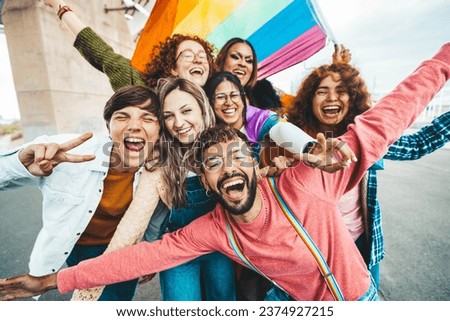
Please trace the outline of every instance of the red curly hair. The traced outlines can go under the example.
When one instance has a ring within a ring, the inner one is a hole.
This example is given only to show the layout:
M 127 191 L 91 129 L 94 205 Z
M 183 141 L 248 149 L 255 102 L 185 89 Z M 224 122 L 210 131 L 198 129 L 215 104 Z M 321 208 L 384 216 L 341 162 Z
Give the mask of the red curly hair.
M 209 76 L 212 74 L 214 66 L 214 57 L 215 47 L 211 44 L 198 36 L 194 36 L 178 34 L 174 34 L 173 36 L 167 37 L 165 41 L 154 47 L 150 57 L 150 61 L 146 66 L 145 70 L 142 74 L 143 79 L 150 88 L 156 88 L 158 79 L 163 78 L 172 77 L 171 70 L 176 68 L 176 54 L 178 47 L 183 41 L 190 40 L 198 42 L 204 49 L 208 57 L 209 69 Z
M 334 64 L 328 65 L 326 64 L 314 69 L 304 80 L 300 86 L 291 106 L 286 112 L 288 120 L 312 136 L 315 137 L 320 130 L 320 123 L 313 113 L 313 99 L 317 89 L 323 79 L 336 73 L 340 75 L 341 79 L 341 84 L 347 89 L 349 97 L 349 112 L 341 122 L 335 125 L 333 136 L 339 136 L 346 132 L 348 125 L 354 122 L 354 118 L 370 108 L 372 103 L 370 94 L 364 81 L 360 76 L 360 72 L 356 68 L 349 64 Z

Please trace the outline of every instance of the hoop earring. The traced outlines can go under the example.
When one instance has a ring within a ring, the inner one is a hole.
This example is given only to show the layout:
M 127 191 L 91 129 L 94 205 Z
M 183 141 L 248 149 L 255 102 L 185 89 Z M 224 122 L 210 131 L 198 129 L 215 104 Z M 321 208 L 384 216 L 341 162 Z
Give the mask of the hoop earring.
M 208 198 L 210 198 L 212 196 L 212 192 L 210 190 L 206 190 L 205 193 Z

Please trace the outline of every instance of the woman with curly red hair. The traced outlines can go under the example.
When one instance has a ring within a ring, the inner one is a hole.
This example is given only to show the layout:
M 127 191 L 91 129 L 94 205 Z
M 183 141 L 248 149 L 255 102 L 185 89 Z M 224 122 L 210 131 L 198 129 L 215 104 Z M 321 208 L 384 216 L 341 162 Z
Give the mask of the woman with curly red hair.
M 450 140 L 450 111 L 436 118 L 430 125 L 424 127 L 414 134 L 402 136 L 390 146 L 386 155 L 371 167 L 358 185 L 343 196 L 339 203 L 339 208 L 349 231 L 367 265 L 378 289 L 380 276 L 379 265 L 384 257 L 384 249 L 381 212 L 379 203 L 377 199 L 377 171 L 384 169 L 383 159 L 400 160 L 414 160 L 434 151 Z M 355 67 L 349 64 L 350 56 L 345 61 L 335 62 L 329 65 L 323 65 L 313 70 L 303 81 L 294 99 L 291 107 L 287 111 L 288 121 L 294 124 L 313 137 L 320 132 L 331 138 L 343 135 L 347 130 L 348 125 L 353 124 L 359 115 L 371 108 L 372 104 L 371 96 L 364 81 Z

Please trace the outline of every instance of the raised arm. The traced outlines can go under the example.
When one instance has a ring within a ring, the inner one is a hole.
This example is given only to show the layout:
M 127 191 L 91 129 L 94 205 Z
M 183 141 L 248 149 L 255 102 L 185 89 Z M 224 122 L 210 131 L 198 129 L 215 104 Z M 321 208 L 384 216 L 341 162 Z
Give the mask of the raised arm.
M 87 27 L 70 8 L 68 4 L 62 0 L 43 0 L 44 4 L 52 8 L 54 12 L 68 28 L 74 36 L 77 36 L 81 30 Z
M 44 3 L 53 9 L 55 13 L 74 35 L 75 39 L 74 46 L 87 61 L 95 68 L 108 76 L 112 89 L 115 91 L 122 87 L 129 85 L 146 85 L 137 69 L 131 66 L 130 59 L 116 53 L 113 48 L 109 45 L 96 33 L 89 27 L 84 24 L 79 17 L 75 14 L 67 3 L 62 0 L 44 0 Z
M 416 160 L 440 148 L 450 141 L 450 111 L 449 111 L 434 119 L 431 124 L 423 127 L 415 133 L 408 135 L 403 135 L 395 142 L 390 146 L 387 153 L 384 157 L 385 159 L 396 160 Z
M 346 178 L 342 179 L 340 184 L 344 191 L 349 189 L 357 184 L 368 168 L 386 154 L 387 150 L 415 120 L 426 107 L 431 100 L 442 88 L 450 76 L 450 43 L 446 43 L 433 58 L 425 61 L 410 75 L 405 79 L 390 93 L 383 98 L 372 108 L 355 118 L 354 124 L 349 125 L 347 133 L 339 138 L 347 142 L 356 154 L 359 160 L 351 171 L 346 174 Z

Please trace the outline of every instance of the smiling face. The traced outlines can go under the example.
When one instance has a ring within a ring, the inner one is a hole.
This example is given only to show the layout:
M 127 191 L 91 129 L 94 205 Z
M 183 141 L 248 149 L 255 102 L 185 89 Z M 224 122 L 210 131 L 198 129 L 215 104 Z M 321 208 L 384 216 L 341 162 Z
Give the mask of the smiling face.
M 332 126 L 340 123 L 349 112 L 349 95 L 347 90 L 341 83 L 339 74 L 335 73 L 327 77 L 322 80 L 314 95 L 313 102 L 313 112 L 315 116 L 322 125 L 328 126 Z
M 148 158 L 149 154 L 153 151 L 153 147 L 159 136 L 160 125 L 156 116 L 152 113 L 142 108 L 139 105 L 126 107 L 116 111 L 113 113 L 109 122 L 109 133 L 114 145 L 111 155 L 111 169 L 118 172 L 134 172 L 138 170 Z M 145 102 L 142 106 L 148 105 Z
M 185 40 L 179 44 L 176 54 L 176 66 L 174 70 L 172 70 L 172 74 L 180 78 L 189 80 L 200 86 L 204 86 L 209 75 L 209 68 L 210 68 L 207 55 L 202 45 L 194 40 Z
M 214 106 L 213 106 L 216 117 L 229 127 L 237 129 L 241 129 L 244 124 L 243 115 L 244 108 L 244 104 L 242 100 L 241 94 L 237 86 L 228 80 L 224 79 L 216 88 L 213 98 Z
M 163 117 L 165 126 L 170 135 L 179 140 L 182 145 L 190 145 L 204 128 L 204 122 L 201 108 L 194 96 L 184 91 L 178 89 L 174 89 L 165 97 L 163 104 Z
M 251 77 L 253 72 L 253 68 L 254 58 L 252 50 L 246 43 L 238 42 L 231 46 L 227 53 L 223 67 L 223 71 L 227 71 L 237 76 L 241 82 L 242 86 L 246 86 L 249 81 Z
M 214 144 L 205 150 L 203 156 L 203 163 L 204 175 L 201 177 L 206 188 L 211 191 L 221 205 L 232 215 L 243 215 L 248 217 L 253 215 L 259 213 L 259 209 L 253 214 L 254 205 L 257 194 L 257 185 L 256 170 L 257 164 L 252 157 L 250 149 L 241 139 L 235 139 L 230 141 Z

